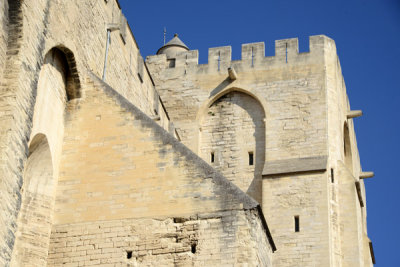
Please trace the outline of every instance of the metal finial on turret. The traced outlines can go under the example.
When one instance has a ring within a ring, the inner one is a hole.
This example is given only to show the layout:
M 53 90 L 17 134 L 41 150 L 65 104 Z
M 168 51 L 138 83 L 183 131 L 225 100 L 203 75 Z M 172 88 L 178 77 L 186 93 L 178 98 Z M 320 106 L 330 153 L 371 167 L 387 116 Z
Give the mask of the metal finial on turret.
M 163 45 L 167 44 L 166 43 L 166 27 L 164 27 L 164 33 L 163 31 L 164 39 L 164 44 Z

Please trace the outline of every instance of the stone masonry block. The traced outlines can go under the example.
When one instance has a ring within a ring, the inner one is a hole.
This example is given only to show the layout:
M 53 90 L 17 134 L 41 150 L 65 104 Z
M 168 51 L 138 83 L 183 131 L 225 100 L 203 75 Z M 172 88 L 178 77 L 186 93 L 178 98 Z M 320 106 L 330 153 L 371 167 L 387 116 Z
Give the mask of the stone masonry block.
M 208 54 L 208 64 L 210 68 L 221 71 L 226 71 L 226 69 L 230 66 L 231 62 L 231 56 L 232 52 L 231 50 L 231 46 L 222 46 L 224 47 L 220 47 L 210 48 Z

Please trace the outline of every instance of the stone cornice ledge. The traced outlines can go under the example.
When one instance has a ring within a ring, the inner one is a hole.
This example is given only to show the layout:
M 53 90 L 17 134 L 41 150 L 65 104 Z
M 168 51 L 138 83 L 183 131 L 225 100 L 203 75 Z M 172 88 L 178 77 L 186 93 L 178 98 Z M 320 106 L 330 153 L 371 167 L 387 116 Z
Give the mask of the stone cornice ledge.
M 272 161 L 267 161 L 265 162 L 262 174 L 264 176 L 273 176 L 277 175 L 293 173 L 310 172 L 315 172 L 326 171 L 327 165 L 327 158 L 329 157 L 325 156 L 310 157 L 302 158 L 296 158 L 280 160 Z

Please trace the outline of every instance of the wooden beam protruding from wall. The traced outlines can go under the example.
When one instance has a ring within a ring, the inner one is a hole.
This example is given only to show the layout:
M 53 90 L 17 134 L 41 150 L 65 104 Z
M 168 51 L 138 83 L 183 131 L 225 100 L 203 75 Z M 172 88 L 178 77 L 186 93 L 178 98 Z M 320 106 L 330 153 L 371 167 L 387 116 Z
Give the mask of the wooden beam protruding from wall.
M 356 118 L 357 117 L 361 117 L 363 114 L 362 110 L 354 110 L 352 111 L 348 111 L 347 116 L 348 119 Z

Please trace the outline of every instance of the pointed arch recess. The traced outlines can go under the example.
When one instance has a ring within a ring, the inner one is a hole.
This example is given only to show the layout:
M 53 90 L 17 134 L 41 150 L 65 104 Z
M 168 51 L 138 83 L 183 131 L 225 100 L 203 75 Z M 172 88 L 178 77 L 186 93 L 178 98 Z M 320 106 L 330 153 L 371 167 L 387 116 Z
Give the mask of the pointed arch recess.
M 243 93 L 248 95 L 252 97 L 259 102 L 263 109 L 265 118 L 267 118 L 269 113 L 268 114 L 267 104 L 265 100 L 260 96 L 256 93 L 239 87 L 232 87 L 225 89 L 216 94 L 211 97 L 201 105 L 198 112 L 196 117 L 196 121 L 201 125 L 201 121 L 204 117 L 205 113 L 206 114 L 207 110 L 212 104 L 223 96 L 231 92 L 235 91 Z
M 266 115 L 265 106 L 262 99 L 249 91 L 237 88 L 229 88 L 214 96 L 204 103 L 198 115 L 199 133 L 199 154 L 215 168 L 223 173 L 226 178 L 234 183 L 245 192 L 261 203 L 262 199 L 262 171 L 265 160 L 265 119 Z
M 81 98 L 82 93 L 81 90 L 81 86 L 79 74 L 75 57 L 73 52 L 68 48 L 63 45 L 57 45 L 50 49 L 45 55 L 44 59 L 44 63 L 46 63 L 46 59 L 52 56 L 56 53 L 61 54 L 65 63 L 66 92 L 68 101 L 74 99 Z
M 344 123 L 343 132 L 343 149 L 344 161 L 345 165 L 352 174 L 353 172 L 353 165 L 351 141 L 349 128 L 347 122 Z
M 12 266 L 45 266 L 47 262 L 48 248 L 50 237 L 54 204 L 54 199 L 56 187 L 53 172 L 53 166 L 52 157 L 49 144 L 46 135 L 39 133 L 33 137 L 29 147 L 29 155 L 24 170 L 24 184 L 22 190 L 22 201 L 17 223 L 18 230 L 17 230 L 15 243 L 12 260 Z

